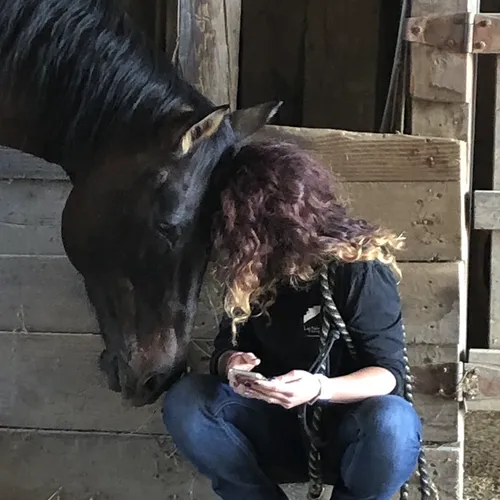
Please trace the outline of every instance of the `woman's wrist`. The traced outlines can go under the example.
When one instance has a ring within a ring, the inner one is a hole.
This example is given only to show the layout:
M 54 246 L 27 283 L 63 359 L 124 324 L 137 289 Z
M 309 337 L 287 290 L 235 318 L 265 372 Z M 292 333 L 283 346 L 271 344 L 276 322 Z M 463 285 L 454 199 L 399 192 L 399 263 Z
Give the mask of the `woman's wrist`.
M 319 401 L 331 401 L 332 396 L 332 392 L 331 385 L 332 379 L 320 374 L 315 374 L 314 376 L 318 384 L 318 390 L 315 396 L 310 400 L 308 404 L 313 404 Z

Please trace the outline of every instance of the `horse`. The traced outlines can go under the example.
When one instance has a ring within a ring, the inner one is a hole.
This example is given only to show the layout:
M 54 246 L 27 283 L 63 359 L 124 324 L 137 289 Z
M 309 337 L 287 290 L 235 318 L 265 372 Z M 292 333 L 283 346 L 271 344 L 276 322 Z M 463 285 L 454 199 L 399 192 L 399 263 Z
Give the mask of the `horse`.
M 188 343 L 211 250 L 211 218 L 220 203 L 220 195 L 238 150 L 276 114 L 282 102 L 267 102 L 246 109 L 230 110 L 228 105 L 216 106 L 185 80 L 165 57 L 158 57 L 145 36 L 111 0 L 0 0 L 0 143 L 58 164 L 67 174 L 72 187 L 62 212 L 61 231 L 65 254 L 84 281 L 86 293 L 96 315 L 104 346 L 97 364 L 107 378 L 109 389 L 120 393 L 124 401 L 136 407 L 152 404 L 185 373 Z

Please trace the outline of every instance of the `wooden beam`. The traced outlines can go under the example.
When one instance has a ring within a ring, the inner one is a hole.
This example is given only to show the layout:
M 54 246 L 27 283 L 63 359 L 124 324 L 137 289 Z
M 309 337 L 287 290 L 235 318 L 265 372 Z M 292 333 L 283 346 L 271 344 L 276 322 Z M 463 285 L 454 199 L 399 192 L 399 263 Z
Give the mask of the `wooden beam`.
M 448 261 L 460 258 L 461 246 L 461 223 L 459 207 L 461 203 L 459 182 L 346 182 L 339 186 L 339 194 L 349 205 L 351 214 L 390 228 L 406 235 L 406 248 L 397 258 L 406 261 Z M 64 181 L 43 182 L 36 180 L 0 181 L 0 239 L 2 243 L 2 253 L 28 255 L 64 255 L 60 230 L 61 214 L 72 185 Z M 387 210 L 386 200 L 391 200 L 391 210 Z
M 20 256 L 0 256 L 0 282 L 2 286 L 0 297 L 0 331 L 59 332 L 97 332 L 98 328 L 83 288 L 81 280 L 66 257 Z M 459 342 L 461 314 L 459 291 L 464 277 L 464 267 L 462 262 L 445 263 L 401 263 L 403 278 L 400 287 L 408 339 L 409 343 L 439 344 L 454 344 Z M 218 291 L 213 282 L 207 280 L 204 285 L 192 338 L 211 338 L 217 329 L 221 308 Z
M 254 137 L 258 139 L 272 139 L 287 140 L 299 145 L 319 159 L 326 167 L 331 168 L 343 182 L 437 182 L 460 181 L 465 161 L 465 143 L 453 139 L 394 134 L 360 133 L 341 130 L 278 126 L 268 125 Z M 68 177 L 57 165 L 50 164 L 40 159 L 13 149 L 0 147 L 0 179 L 12 180 L 21 179 L 62 180 Z
M 160 412 L 161 400 L 151 406 L 143 408 L 129 408 L 123 406 L 120 395 L 110 391 L 107 387 L 104 375 L 98 370 L 97 361 L 103 346 L 100 336 L 79 334 L 5 334 L 0 334 L 0 400 L 2 404 L 2 426 L 72 430 L 164 434 Z M 415 380 L 414 389 L 416 407 L 420 414 L 424 425 L 423 440 L 431 442 L 446 442 L 459 440 L 456 393 L 458 375 L 457 371 L 456 350 L 452 345 L 442 346 L 409 345 L 409 358 Z M 192 343 L 188 359 L 194 372 L 207 374 L 209 357 L 212 350 L 212 341 L 197 340 Z
M 151 500 L 162 500 L 166 498 L 216 500 L 217 496 L 212 492 L 209 481 L 200 475 L 185 460 L 168 437 L 152 437 L 140 435 L 95 433 L 60 433 L 26 430 L 0 430 L 0 489 L 7 500 L 46 500 L 59 491 L 61 499 L 85 500 L 102 497 L 111 500 L 136 500 L 142 496 Z M 458 500 L 456 478 L 463 464 L 462 453 L 459 444 L 425 446 L 431 474 L 435 479 L 440 495 L 440 500 Z M 282 486 L 289 500 L 300 500 L 306 497 L 307 486 L 303 484 Z M 411 480 L 410 500 L 421 500 L 416 477 Z
M 469 349 L 467 359 L 469 363 L 473 364 L 490 365 L 488 364 L 496 365 L 500 366 L 500 349 L 481 349 L 475 348 L 473 349 Z
M 418 137 L 410 135 L 351 132 L 342 130 L 276 126 L 268 125 L 255 136 L 259 139 L 284 139 L 299 145 L 316 156 L 326 166 L 330 168 L 345 182 L 380 182 L 402 182 L 417 181 L 421 182 L 438 181 L 460 181 L 465 159 L 465 144 L 460 141 L 433 137 Z
M 474 193 L 474 229 L 489 230 L 500 230 L 500 190 L 476 190 Z
M 490 348 L 500 348 L 500 231 L 493 231 L 491 235 L 491 254 L 490 277 L 490 316 L 488 342 Z M 495 92 L 495 111 L 494 132 L 493 155 L 493 178 L 492 189 L 495 191 L 500 191 L 500 56 L 497 56 L 495 78 L 496 85 Z
M 464 372 L 466 375 L 463 386 L 464 386 L 463 392 L 466 403 L 466 407 L 468 411 L 500 411 L 500 366 L 493 364 L 482 364 L 473 362 L 465 363 Z
M 178 2 L 178 60 L 183 76 L 201 92 L 217 105 L 229 104 L 232 109 L 236 109 L 237 103 L 239 44 L 240 30 L 241 0 L 184 0 Z
M 60 225 L 62 212 L 72 185 L 66 181 L 44 181 L 28 179 L 30 180 L 14 181 L 0 180 L 0 229 L 1 253 L 8 254 L 37 255 L 61 255 L 65 254 L 62 242 Z

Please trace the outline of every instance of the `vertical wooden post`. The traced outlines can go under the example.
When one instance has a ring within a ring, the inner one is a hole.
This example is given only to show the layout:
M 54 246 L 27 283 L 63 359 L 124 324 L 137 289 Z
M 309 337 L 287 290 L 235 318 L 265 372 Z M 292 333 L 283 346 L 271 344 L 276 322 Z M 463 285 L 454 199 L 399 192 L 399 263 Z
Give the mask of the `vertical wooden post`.
M 178 14 L 178 21 L 177 60 L 183 76 L 201 92 L 217 105 L 228 104 L 235 110 L 237 106 L 239 45 L 241 13 L 241 0 L 178 0 L 177 4 Z
M 491 278 L 490 285 L 490 312 L 489 335 L 489 349 L 500 349 L 500 249 L 500 231 L 494 229 L 491 233 L 491 259 L 490 274 Z M 494 130 L 493 153 L 493 190 L 500 190 L 500 56 L 496 56 L 496 69 L 495 76 L 496 80 L 495 91 L 495 113 Z
M 475 78 L 475 57 L 471 54 L 456 53 L 425 45 L 413 44 L 411 48 L 411 78 L 410 82 L 411 106 L 411 125 L 413 134 L 454 138 L 465 141 L 467 150 L 466 157 L 460 176 L 463 198 L 461 209 L 462 229 L 460 262 L 462 271 L 457 292 L 460 306 L 458 353 L 461 362 L 465 358 L 467 334 L 467 294 L 469 239 L 469 233 L 467 225 L 466 197 L 471 192 L 471 165 L 473 138 Z M 466 12 L 475 13 L 479 12 L 479 0 L 413 0 L 411 17 L 430 15 L 449 14 Z M 456 492 L 458 500 L 463 498 L 464 413 L 463 405 L 459 403 L 457 410 L 459 416 L 458 423 L 458 433 L 462 438 L 459 443 L 461 465 L 456 482 Z

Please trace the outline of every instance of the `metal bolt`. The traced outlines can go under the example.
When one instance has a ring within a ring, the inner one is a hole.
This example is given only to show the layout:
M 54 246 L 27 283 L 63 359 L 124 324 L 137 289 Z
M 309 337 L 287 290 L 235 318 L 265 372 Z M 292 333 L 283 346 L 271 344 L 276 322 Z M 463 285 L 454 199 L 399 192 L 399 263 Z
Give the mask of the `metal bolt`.
M 492 25 L 491 20 L 487 19 L 483 20 L 478 24 L 482 27 L 488 27 Z
M 484 41 L 481 41 L 474 43 L 474 48 L 480 50 L 482 50 L 486 47 L 486 43 Z
M 451 48 L 453 48 L 454 47 L 456 42 L 454 42 L 456 41 L 450 38 L 446 41 L 446 45 Z
M 421 33 L 422 33 L 423 29 L 422 27 L 417 25 L 417 26 L 412 27 L 411 30 L 412 34 L 417 35 Z

